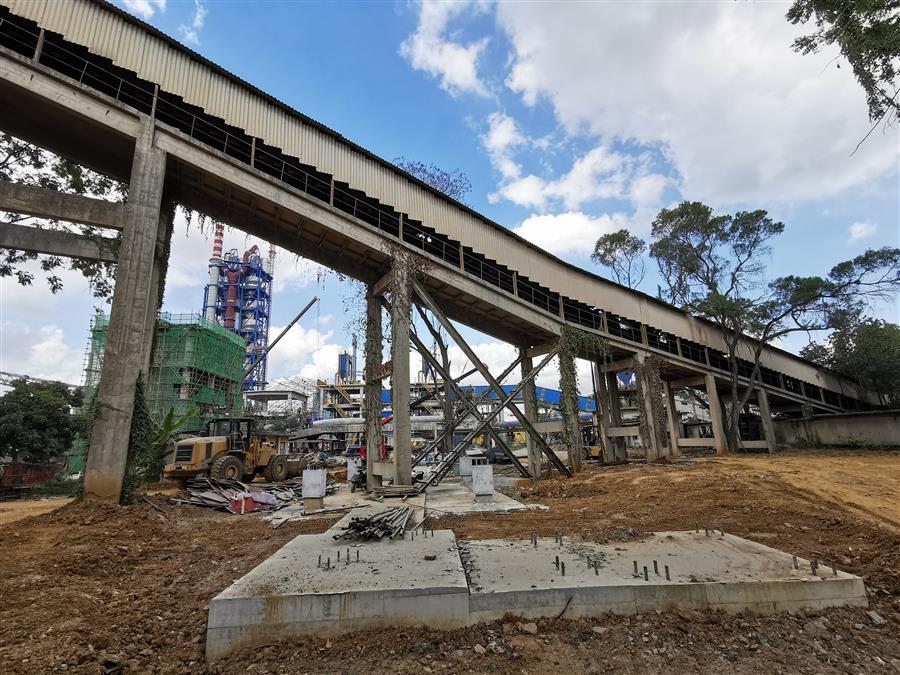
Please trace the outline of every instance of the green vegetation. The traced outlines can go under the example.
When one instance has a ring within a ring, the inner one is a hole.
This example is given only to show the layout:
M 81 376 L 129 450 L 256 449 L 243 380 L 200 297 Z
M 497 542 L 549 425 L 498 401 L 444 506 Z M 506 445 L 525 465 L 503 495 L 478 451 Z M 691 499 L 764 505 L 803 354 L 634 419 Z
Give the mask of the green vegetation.
M 80 391 L 73 392 L 65 385 L 61 383 L 30 381 L 22 378 L 12 381 L 11 390 L 0 398 L 0 456 L 10 456 L 13 460 L 41 464 L 49 464 L 63 459 L 83 425 L 81 416 L 74 414 L 72 410 L 82 404 L 82 395 Z

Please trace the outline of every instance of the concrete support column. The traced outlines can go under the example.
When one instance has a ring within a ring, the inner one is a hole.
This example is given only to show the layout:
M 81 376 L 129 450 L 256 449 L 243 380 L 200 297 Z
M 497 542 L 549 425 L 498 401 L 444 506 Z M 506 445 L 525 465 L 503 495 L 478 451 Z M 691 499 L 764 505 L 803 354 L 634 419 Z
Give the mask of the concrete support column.
M 663 444 L 663 420 L 661 416 L 662 393 L 658 377 L 651 377 L 650 368 L 644 355 L 639 353 L 634 358 L 637 392 L 641 419 L 639 429 L 646 462 L 654 462 L 669 454 Z
M 763 434 L 767 444 L 768 453 L 772 453 L 778 451 L 778 444 L 771 413 L 768 396 L 767 392 L 762 388 L 757 388 L 757 398 Z
M 712 429 L 715 443 L 715 447 L 717 455 L 724 455 L 728 453 L 727 439 L 725 431 L 723 409 L 717 392 L 715 379 L 713 375 L 707 374 L 705 377 L 707 398 L 708 398 Z
M 391 315 L 392 337 L 391 347 L 392 355 L 392 387 L 391 394 L 394 432 L 393 437 L 395 473 L 395 485 L 412 485 L 411 464 L 410 383 L 410 324 L 411 292 L 409 272 L 404 265 L 395 263 L 393 269 L 393 280 L 391 304 Z
M 538 410 L 536 388 L 533 380 L 525 385 L 522 391 L 523 411 L 527 420 L 533 424 L 538 422 Z M 526 442 L 528 461 L 528 469 L 532 479 L 540 479 L 542 462 L 541 451 L 537 442 L 530 434 L 526 433 Z M 533 369 L 533 359 L 525 354 L 525 349 L 520 349 L 521 360 L 521 371 L 523 380 Z
M 154 131 L 152 119 L 144 118 L 136 141 L 129 190 L 129 198 L 124 210 L 124 226 L 100 381 L 97 393 L 98 415 L 94 422 L 85 472 L 84 490 L 87 498 L 119 501 L 127 463 L 127 455 L 136 383 L 140 371 L 147 364 L 148 338 L 148 312 L 156 310 L 157 291 L 154 285 L 154 261 L 165 172 L 166 153 L 154 146 Z
M 368 489 L 381 486 L 382 482 L 381 476 L 374 473 L 374 464 L 380 460 L 380 452 L 383 437 L 382 416 L 382 381 L 378 372 L 383 357 L 382 346 L 381 299 L 373 293 L 373 289 L 370 284 L 367 290 L 366 301 L 365 376 L 365 398 L 364 402 L 367 454 L 366 463 L 367 485 Z
M 606 389 L 608 397 L 609 415 L 610 426 L 619 427 L 623 425 L 619 387 L 617 373 L 613 371 L 605 372 Z M 614 463 L 623 463 L 627 462 L 627 450 L 625 438 L 621 437 L 610 438 L 610 446 L 609 459 Z
M 602 370 L 602 362 L 596 362 L 591 365 L 594 382 L 596 411 L 595 418 L 597 422 L 598 440 L 601 447 L 603 460 L 607 462 L 613 462 L 614 451 L 608 432 L 611 425 L 610 414 L 610 397 L 606 375 Z
M 169 209 L 165 203 L 161 208 L 158 221 L 155 244 L 155 252 L 150 283 L 151 301 L 147 305 L 145 346 L 142 358 L 144 373 L 149 372 L 152 362 L 152 353 L 155 340 L 157 327 L 158 311 L 162 301 L 163 287 L 166 271 L 163 267 L 166 262 L 169 240 L 171 234 L 170 225 L 173 216 L 174 202 Z
M 560 404 L 563 420 L 564 436 L 568 441 L 567 451 L 569 458 L 569 463 L 574 474 L 580 472 L 582 468 L 582 442 L 579 417 L 577 383 L 574 376 L 575 370 L 574 357 L 570 354 L 561 351 L 558 355 L 559 363 L 561 400 Z
M 663 385 L 666 398 L 666 409 L 669 443 L 669 449 L 672 457 L 677 457 L 682 454 L 678 445 L 678 439 L 682 437 L 683 432 L 680 417 L 676 409 L 675 404 L 674 390 L 667 382 Z

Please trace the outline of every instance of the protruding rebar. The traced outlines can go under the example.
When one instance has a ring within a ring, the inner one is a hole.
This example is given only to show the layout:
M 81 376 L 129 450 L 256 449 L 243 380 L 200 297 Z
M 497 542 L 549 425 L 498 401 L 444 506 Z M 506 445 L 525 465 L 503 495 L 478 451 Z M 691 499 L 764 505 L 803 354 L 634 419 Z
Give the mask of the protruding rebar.
M 563 562 L 560 563 L 561 567 L 561 575 L 564 576 L 565 576 L 565 563 Z
M 647 581 L 649 580 L 648 570 L 647 566 L 644 566 L 643 568 L 643 572 L 644 580 Z
M 634 569 L 633 574 L 636 578 L 639 574 L 638 569 L 638 563 L 635 559 L 635 561 L 633 561 L 633 567 Z
M 560 562 L 558 554 L 555 558 L 555 566 L 558 571 L 560 568 Z
M 653 564 L 654 572 L 657 576 L 659 575 L 658 562 L 655 560 L 653 560 Z
M 665 577 L 667 581 L 670 581 L 670 573 L 668 565 L 664 566 Z
M 798 560 L 797 556 L 793 554 L 792 558 L 793 564 L 793 568 L 795 569 L 799 569 Z

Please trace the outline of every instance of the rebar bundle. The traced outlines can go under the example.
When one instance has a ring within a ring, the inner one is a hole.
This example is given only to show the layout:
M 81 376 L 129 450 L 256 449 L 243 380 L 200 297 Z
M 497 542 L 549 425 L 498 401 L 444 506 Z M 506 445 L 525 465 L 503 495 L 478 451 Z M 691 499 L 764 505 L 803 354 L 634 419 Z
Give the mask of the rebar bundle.
M 358 539 L 379 540 L 385 537 L 392 539 L 403 534 L 412 511 L 410 507 L 395 507 L 370 516 L 360 516 L 352 518 L 341 534 L 334 535 L 333 539 Z

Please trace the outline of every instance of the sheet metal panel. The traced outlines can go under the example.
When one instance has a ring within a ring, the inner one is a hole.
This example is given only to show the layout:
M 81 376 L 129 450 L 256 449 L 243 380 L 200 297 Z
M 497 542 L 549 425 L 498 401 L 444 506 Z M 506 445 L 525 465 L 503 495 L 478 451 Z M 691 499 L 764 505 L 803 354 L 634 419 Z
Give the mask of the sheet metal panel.
M 36 21 L 46 29 L 54 31 L 152 82 L 274 146 L 399 210 L 439 232 L 460 241 L 480 253 L 561 294 L 721 350 L 725 347 L 717 331 L 709 325 L 667 308 L 611 284 L 606 284 L 565 266 L 450 203 L 437 198 L 415 184 L 303 120 L 230 79 L 92 0 L 2 0 L 13 12 Z M 762 360 L 764 365 L 813 383 L 839 389 L 839 380 L 788 355 L 767 351 Z

